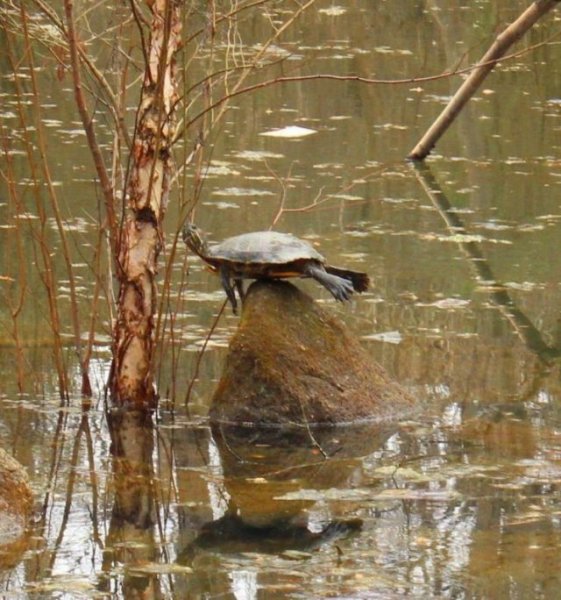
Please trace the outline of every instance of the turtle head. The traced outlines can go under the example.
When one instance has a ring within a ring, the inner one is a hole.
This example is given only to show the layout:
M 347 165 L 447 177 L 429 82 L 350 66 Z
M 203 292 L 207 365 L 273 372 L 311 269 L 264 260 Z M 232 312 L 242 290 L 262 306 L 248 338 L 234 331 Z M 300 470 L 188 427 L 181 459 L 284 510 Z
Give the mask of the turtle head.
M 207 253 L 207 242 L 203 232 L 194 224 L 190 222 L 185 224 L 182 233 L 183 240 L 189 249 L 200 256 L 205 256 Z

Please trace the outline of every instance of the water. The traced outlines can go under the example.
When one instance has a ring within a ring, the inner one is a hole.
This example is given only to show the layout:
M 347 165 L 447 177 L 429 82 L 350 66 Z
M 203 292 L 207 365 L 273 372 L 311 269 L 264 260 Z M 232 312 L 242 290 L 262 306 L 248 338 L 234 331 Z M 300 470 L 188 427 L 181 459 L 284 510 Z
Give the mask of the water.
M 205 176 L 196 217 L 213 239 L 270 226 L 305 237 L 333 262 L 370 273 L 374 289 L 347 306 L 336 305 L 314 281 L 297 283 L 355 330 L 373 356 L 424 405 L 422 418 L 381 431 L 337 432 L 320 440 L 327 449 L 338 444 L 344 450 L 326 458 L 309 439 L 292 445 L 224 443 L 211 432 L 205 415 L 237 317 L 224 312 L 201 359 L 199 353 L 224 299 L 217 280 L 180 248 L 172 271 L 170 306 L 158 372 L 161 406 L 153 422 L 114 415 L 110 433 L 102 394 L 109 364 L 107 295 L 110 276 L 102 265 L 91 372 L 95 396 L 87 411 L 75 394 L 61 410 L 52 356 L 52 334 L 31 231 L 37 225 L 28 163 L 19 152 L 24 142 L 7 61 L 2 61 L 3 140 L 9 139 L 22 209 L 24 250 L 29 259 L 24 279 L 17 267 L 13 206 L 2 183 L 0 274 L 3 278 L 0 441 L 29 471 L 37 501 L 36 522 L 29 538 L 3 563 L 2 584 L 4 597 L 103 598 L 107 597 L 280 598 L 428 598 L 554 598 L 558 596 L 561 540 L 560 283 L 560 49 L 554 36 L 560 15 L 552 13 L 514 49 L 551 41 L 502 64 L 438 144 L 424 170 L 402 161 L 460 83 L 461 77 L 389 86 L 320 80 L 278 84 L 237 98 L 205 145 Z M 527 2 L 343 1 L 316 3 L 267 53 L 285 59 L 266 78 L 319 72 L 396 79 L 437 74 L 480 57 L 499 29 L 525 9 Z M 92 270 L 99 192 L 74 109 L 69 75 L 59 82 L 49 56 L 36 55 L 53 179 L 68 223 L 84 335 L 90 330 L 95 279 Z M 239 18 L 239 33 L 227 59 L 238 65 L 257 52 L 272 23 L 284 22 L 294 6 L 279 4 Z M 191 165 L 179 181 L 165 222 L 169 237 L 178 229 L 178 205 L 192 198 L 196 169 Z M 68 284 L 54 222 L 48 219 L 46 228 L 53 246 L 60 314 L 68 318 Z M 23 386 L 20 392 L 10 312 L 23 288 Z M 65 359 L 75 390 L 80 383 L 70 338 L 65 338 Z M 262 135 L 289 127 L 315 131 L 299 138 Z M 95 8 L 90 26 L 101 30 L 114 20 Z M 194 61 L 191 82 L 201 78 L 209 53 Z M 188 383 L 196 375 L 187 412 L 184 405 Z M 186 264 L 190 270 L 186 290 L 180 285 Z M 99 51 L 108 74 L 113 63 Z M 229 38 L 218 36 L 217 49 Z

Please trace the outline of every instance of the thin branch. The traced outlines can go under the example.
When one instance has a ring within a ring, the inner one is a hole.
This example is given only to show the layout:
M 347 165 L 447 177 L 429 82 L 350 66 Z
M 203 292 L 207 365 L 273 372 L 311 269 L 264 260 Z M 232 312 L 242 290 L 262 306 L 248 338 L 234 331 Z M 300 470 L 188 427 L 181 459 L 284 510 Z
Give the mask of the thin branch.
M 369 78 L 356 75 L 340 75 L 319 73 L 307 75 L 283 76 L 257 83 L 243 88 L 235 89 L 212 104 L 196 115 L 186 123 L 184 129 L 188 129 L 204 115 L 235 97 L 277 84 L 311 81 L 316 80 L 325 80 L 345 82 L 355 82 L 373 85 L 400 85 L 425 83 L 460 75 L 467 74 L 475 70 L 519 57 L 547 44 L 557 37 L 561 35 L 560 31 L 546 40 L 514 53 L 459 69 L 457 68 L 434 75 L 396 79 L 385 79 Z M 178 136 L 183 133 L 179 131 Z
M 73 0 L 64 0 L 65 13 L 67 21 L 68 35 L 75 98 L 94 163 L 100 181 L 105 203 L 109 226 L 113 256 L 116 256 L 117 226 L 114 203 L 114 193 L 98 142 L 92 119 L 88 113 L 82 88 L 78 50 L 78 42 L 75 29 L 73 11 Z

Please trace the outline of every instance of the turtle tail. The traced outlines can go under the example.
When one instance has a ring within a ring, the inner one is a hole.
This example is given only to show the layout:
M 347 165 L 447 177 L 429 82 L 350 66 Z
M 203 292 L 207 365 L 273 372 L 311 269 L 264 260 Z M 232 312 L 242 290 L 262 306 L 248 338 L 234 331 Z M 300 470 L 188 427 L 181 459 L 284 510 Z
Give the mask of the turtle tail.
M 353 287 L 355 291 L 360 293 L 365 291 L 369 288 L 370 280 L 366 273 L 359 272 L 330 266 L 326 266 L 325 270 L 329 273 L 348 280 L 352 282 Z

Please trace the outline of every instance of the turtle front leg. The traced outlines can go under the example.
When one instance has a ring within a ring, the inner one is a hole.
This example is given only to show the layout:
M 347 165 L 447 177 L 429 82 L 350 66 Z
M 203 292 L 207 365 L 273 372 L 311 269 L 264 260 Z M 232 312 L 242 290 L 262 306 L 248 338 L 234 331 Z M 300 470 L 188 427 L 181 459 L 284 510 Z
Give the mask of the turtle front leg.
M 232 306 L 233 313 L 237 315 L 237 302 L 234 289 L 231 283 L 230 272 L 228 268 L 223 265 L 220 269 L 220 276 L 222 285 L 226 293 L 227 297 L 230 302 Z
M 238 292 L 239 297 L 243 306 L 243 304 L 245 300 L 245 293 L 243 285 L 243 279 L 239 278 L 234 278 L 234 281 L 235 287 Z

